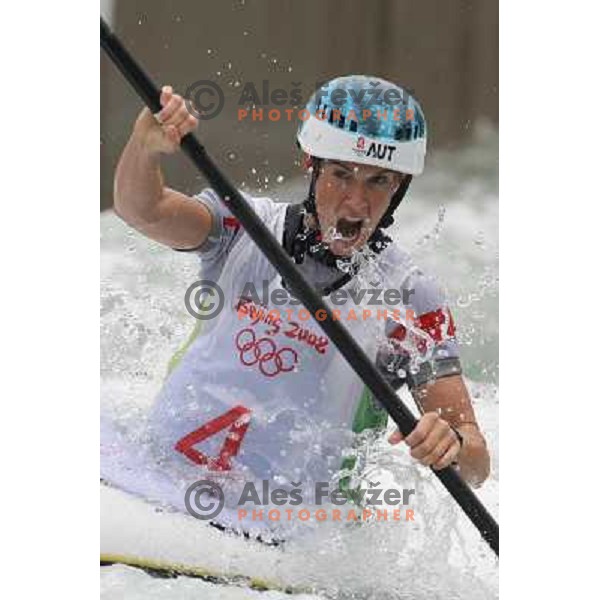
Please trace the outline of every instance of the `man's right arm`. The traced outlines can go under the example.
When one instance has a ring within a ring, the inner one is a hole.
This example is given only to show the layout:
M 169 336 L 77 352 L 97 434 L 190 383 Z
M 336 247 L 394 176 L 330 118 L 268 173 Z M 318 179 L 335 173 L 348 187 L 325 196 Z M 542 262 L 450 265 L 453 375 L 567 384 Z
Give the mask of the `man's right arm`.
M 186 195 L 165 186 L 160 166 L 161 154 L 171 154 L 178 150 L 182 138 L 197 126 L 198 120 L 188 112 L 182 97 L 173 93 L 170 87 L 164 86 L 161 93 L 162 110 L 155 116 L 146 108 L 141 113 L 136 121 L 132 134 L 119 160 L 114 179 L 114 208 L 116 213 L 130 225 L 151 239 L 177 249 L 191 249 L 201 246 L 209 235 L 212 224 L 212 215 L 205 206 Z

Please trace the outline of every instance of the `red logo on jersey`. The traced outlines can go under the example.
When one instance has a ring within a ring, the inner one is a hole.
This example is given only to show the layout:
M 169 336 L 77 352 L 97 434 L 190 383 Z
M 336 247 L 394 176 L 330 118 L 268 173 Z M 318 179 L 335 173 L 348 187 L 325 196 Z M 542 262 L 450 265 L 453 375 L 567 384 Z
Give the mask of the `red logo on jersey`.
M 223 217 L 223 223 L 224 227 L 236 229 L 236 230 L 240 228 L 240 224 L 238 220 L 234 217 Z
M 415 329 L 409 331 L 404 324 L 398 324 L 389 337 L 399 343 L 398 349 L 402 349 L 404 345 L 403 342 L 409 342 L 413 344 L 421 354 L 426 354 L 429 349 L 430 341 L 418 333 L 417 329 L 424 332 L 436 343 L 440 343 L 445 340 L 454 337 L 456 330 L 452 315 L 449 309 L 441 309 L 423 314 L 414 320 Z M 407 341 L 407 334 L 410 339 Z M 446 325 L 445 332 L 443 326 Z
M 238 333 L 235 339 L 236 346 L 239 351 L 239 356 L 240 362 L 246 366 L 252 366 L 257 365 L 261 373 L 268 377 L 274 377 L 279 374 L 292 371 L 298 362 L 298 353 L 292 348 L 288 347 L 278 348 L 272 338 L 268 337 L 257 338 L 253 329 L 249 328 L 245 328 Z

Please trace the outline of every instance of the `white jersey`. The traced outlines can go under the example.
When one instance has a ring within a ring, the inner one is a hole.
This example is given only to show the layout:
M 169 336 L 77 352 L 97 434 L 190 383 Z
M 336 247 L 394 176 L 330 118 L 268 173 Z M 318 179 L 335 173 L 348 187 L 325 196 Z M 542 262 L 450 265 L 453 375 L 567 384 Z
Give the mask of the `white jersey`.
M 281 277 L 210 189 L 197 196 L 212 211 L 215 224 L 207 242 L 199 249 L 202 278 L 217 282 L 224 295 L 224 307 L 216 317 L 202 323 L 202 328 L 168 378 L 158 398 L 151 422 L 163 458 L 192 482 L 208 474 L 233 474 L 243 480 L 270 480 L 282 487 L 300 482 L 330 481 L 341 466 L 344 450 L 351 447 L 357 427 L 357 410 L 365 400 L 363 383 L 302 304 L 289 297 L 284 302 Z M 437 287 L 417 270 L 407 255 L 391 245 L 341 290 L 348 292 L 344 305 L 330 297 L 325 300 L 373 361 L 382 345 L 396 330 L 412 326 L 403 321 L 409 309 L 424 327 L 428 356 L 457 356 L 452 322 Z M 264 198 L 247 198 L 256 213 L 278 240 L 282 240 L 287 205 Z M 373 293 L 360 295 L 360 288 L 411 290 L 408 305 L 388 305 Z M 260 299 L 247 292 L 255 288 Z

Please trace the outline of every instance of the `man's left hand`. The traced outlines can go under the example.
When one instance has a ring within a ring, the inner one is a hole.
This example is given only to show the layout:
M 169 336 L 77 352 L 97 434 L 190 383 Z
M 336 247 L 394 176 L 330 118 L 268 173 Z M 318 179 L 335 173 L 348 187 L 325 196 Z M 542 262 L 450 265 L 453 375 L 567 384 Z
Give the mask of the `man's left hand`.
M 410 455 L 425 466 L 431 466 L 437 470 L 442 469 L 457 461 L 461 446 L 460 441 L 456 433 L 444 419 L 436 412 L 428 412 L 422 416 L 414 430 L 406 437 L 397 429 L 387 440 L 392 444 L 397 444 L 404 440 L 411 449 Z

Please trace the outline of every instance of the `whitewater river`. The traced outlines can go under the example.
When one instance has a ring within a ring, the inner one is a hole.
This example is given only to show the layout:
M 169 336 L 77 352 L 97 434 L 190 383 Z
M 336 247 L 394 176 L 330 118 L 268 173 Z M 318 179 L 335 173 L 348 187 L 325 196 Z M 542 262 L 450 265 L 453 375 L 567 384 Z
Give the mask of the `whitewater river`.
M 492 474 L 489 481 L 477 492 L 494 516 L 498 517 L 498 228 L 497 133 L 480 126 L 471 146 L 431 157 L 424 176 L 414 182 L 407 199 L 398 212 L 393 234 L 398 243 L 411 252 L 424 271 L 437 275 L 448 291 L 460 339 L 463 365 L 479 419 L 492 452 Z M 403 448 L 391 448 L 381 441 L 373 467 L 393 478 L 411 479 L 419 491 L 420 505 L 429 525 L 407 538 L 398 527 L 372 527 L 333 538 L 325 532 L 317 546 L 292 548 L 298 573 L 311 573 L 314 580 L 326 582 L 327 597 L 438 598 L 497 598 L 498 566 L 491 552 L 434 477 L 425 469 L 415 467 Z M 150 407 L 164 377 L 168 360 L 188 335 L 194 324 L 183 304 L 186 287 L 198 277 L 196 257 L 176 253 L 148 241 L 123 224 L 111 211 L 101 215 L 101 416 L 119 425 L 134 443 L 137 427 Z M 160 580 L 126 566 L 101 567 L 102 598 L 129 598 L 286 598 L 279 592 L 262 593 L 184 578 Z M 283 181 L 274 174 L 270 185 L 259 193 L 281 200 L 300 200 L 305 192 L 306 180 Z

